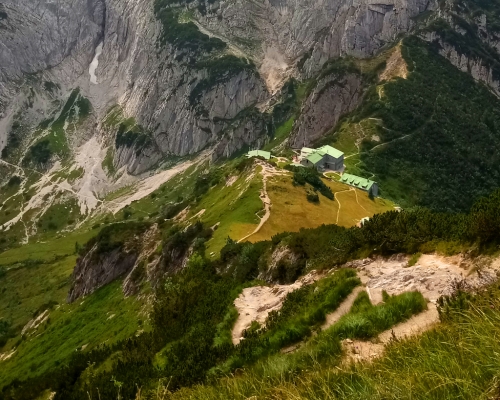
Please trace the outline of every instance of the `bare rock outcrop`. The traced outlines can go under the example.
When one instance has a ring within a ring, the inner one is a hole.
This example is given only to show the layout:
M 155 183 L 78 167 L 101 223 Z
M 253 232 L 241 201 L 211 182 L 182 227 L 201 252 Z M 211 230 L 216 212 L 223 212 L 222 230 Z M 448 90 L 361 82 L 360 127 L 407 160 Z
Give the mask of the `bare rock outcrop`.
M 73 302 L 79 298 L 91 294 L 99 288 L 113 281 L 131 270 L 135 264 L 139 254 L 135 251 L 126 252 L 119 248 L 103 253 L 98 253 L 98 245 L 96 244 L 84 256 L 79 258 L 72 275 L 72 285 L 68 294 L 67 299 L 69 303 Z
M 306 100 L 300 117 L 296 123 L 294 130 L 295 131 L 290 141 L 291 146 L 296 148 L 310 145 L 312 143 L 323 136 L 336 125 L 341 117 L 347 113 L 353 111 L 360 103 L 363 97 L 362 79 L 360 75 L 353 73 L 348 73 L 342 76 L 336 73 L 325 77 L 320 80 L 313 91 Z
M 279 282 L 283 283 L 288 280 L 287 274 L 294 274 L 292 275 L 300 274 L 301 265 L 299 265 L 300 261 L 300 257 L 289 249 L 287 246 L 278 246 L 271 254 L 268 267 L 265 271 L 261 271 L 258 278 L 271 283 L 275 282 Z M 291 279 L 295 279 L 294 275 Z
M 0 5 L 0 76 L 0 152 L 7 143 L 7 137 L 14 123 L 14 115 L 37 112 L 37 118 L 24 118 L 37 123 L 46 118 L 45 113 L 50 110 L 50 99 L 53 89 L 64 82 L 74 84 L 78 77 L 85 73 L 93 57 L 95 48 L 103 36 L 105 14 L 106 10 L 105 0 L 52 1 L 44 0 L 35 3 L 29 0 L 4 0 Z
M 287 0 L 273 0 L 265 3 L 252 2 L 217 1 L 207 7 L 206 13 L 196 15 L 202 25 L 215 35 L 225 38 L 236 45 L 239 50 L 255 58 L 262 74 L 267 80 L 273 80 L 282 73 L 290 75 L 299 59 L 303 60 L 301 68 L 308 76 L 312 76 L 321 69 L 324 63 L 332 58 L 347 55 L 364 58 L 374 55 L 384 44 L 394 41 L 398 34 L 409 31 L 415 24 L 414 17 L 425 11 L 436 8 L 436 2 L 427 0 L 363 0 L 359 1 L 347 0 L 320 2 L 312 0 L 293 1 Z M 273 82 L 269 82 L 269 87 L 273 87 Z
M 44 81 L 58 85 L 62 98 L 78 85 L 84 96 L 90 100 L 99 122 L 116 103 L 121 106 L 126 117 L 132 117 L 150 133 L 154 144 L 139 149 L 121 148 L 116 152 L 115 167 L 127 166 L 129 174 L 140 174 L 156 165 L 160 159 L 170 155 L 182 156 L 198 152 L 210 146 L 215 148 L 214 158 L 230 156 L 245 146 L 262 146 L 268 139 L 268 125 L 263 114 L 264 106 L 289 77 L 302 75 L 310 78 L 321 69 L 326 61 L 346 54 L 358 57 L 371 56 L 384 45 L 414 26 L 413 17 L 434 7 L 434 0 L 339 1 L 319 3 L 309 0 L 298 2 L 284 0 L 265 3 L 218 1 L 208 4 L 195 1 L 187 5 L 193 21 L 203 34 L 225 42 L 225 49 L 219 54 L 194 54 L 190 46 L 180 48 L 162 40 L 164 27 L 155 14 L 153 1 L 121 0 L 83 0 L 51 2 L 47 0 L 33 4 L 27 0 L 5 0 L 2 4 L 0 47 L 0 147 L 4 147 L 13 121 L 32 90 L 38 97 L 44 90 Z M 348 77 L 343 88 L 329 89 L 324 101 L 317 102 L 332 120 L 307 121 L 296 140 L 304 142 L 309 130 L 330 128 L 338 117 L 355 105 L 358 98 L 355 77 Z M 254 69 L 244 68 L 214 81 L 207 80 L 211 72 L 206 61 L 229 55 L 256 65 Z M 90 81 L 89 66 L 102 42 L 102 49 L 95 74 L 97 84 Z M 41 107 L 38 123 L 48 114 L 55 112 L 48 107 Z M 333 97 L 341 99 L 333 111 L 325 105 Z M 97 124 L 96 135 L 106 136 Z M 201 92 L 193 101 L 195 90 Z
M 436 32 L 428 32 L 421 35 L 424 40 L 434 43 L 439 49 L 439 54 L 445 58 L 460 71 L 470 74 L 476 81 L 485 84 L 495 95 L 500 96 L 500 71 L 498 68 L 498 62 L 495 66 L 486 60 L 480 57 L 475 57 L 469 54 L 467 54 L 454 45 L 446 41 Z
M 466 259 L 463 255 L 459 255 L 447 257 L 434 254 L 426 254 L 421 256 L 414 266 L 408 266 L 408 257 L 399 253 L 386 259 L 378 258 L 357 268 L 361 279 L 365 285 L 373 303 L 382 302 L 382 290 L 385 290 L 388 294 L 393 295 L 416 290 L 420 292 L 429 300 L 434 303 L 442 296 L 453 294 L 456 283 L 464 281 L 471 288 L 480 288 L 492 283 L 497 279 L 500 264 L 498 259 L 493 260 L 480 258 L 474 259 Z
M 159 262 L 160 256 L 156 253 L 161 237 L 157 224 L 150 225 L 146 224 L 132 224 L 128 225 L 122 224 L 109 227 L 100 233 L 101 234 L 87 244 L 85 253 L 78 259 L 71 278 L 72 284 L 66 300 L 70 303 L 95 291 L 99 288 L 110 283 L 123 276 L 122 290 L 126 296 L 137 293 L 142 283 L 147 280 L 153 281 L 155 269 Z
M 322 277 L 321 274 L 314 270 L 293 283 L 288 285 L 260 286 L 245 288 L 240 295 L 234 302 L 234 304 L 239 314 L 232 331 L 232 340 L 235 345 L 239 343 L 243 338 L 243 332 L 250 327 L 252 321 L 257 321 L 260 325 L 264 324 L 270 312 L 280 310 L 283 304 L 285 297 L 290 293 L 306 285 L 310 285 Z

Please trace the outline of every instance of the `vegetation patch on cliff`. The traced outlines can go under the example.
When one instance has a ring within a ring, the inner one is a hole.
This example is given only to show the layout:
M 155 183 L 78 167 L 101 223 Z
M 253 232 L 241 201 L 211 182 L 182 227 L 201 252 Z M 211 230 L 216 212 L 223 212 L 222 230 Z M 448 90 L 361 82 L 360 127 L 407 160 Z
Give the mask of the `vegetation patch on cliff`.
M 495 157 L 483 157 L 482 154 L 498 154 L 490 149 L 500 146 L 500 101 L 483 86 L 478 84 L 467 74 L 459 71 L 446 60 L 438 54 L 436 49 L 414 36 L 403 40 L 402 53 L 410 71 L 407 79 L 397 78 L 383 85 L 383 97 L 374 85 L 368 91 L 363 105 L 345 120 L 347 124 L 354 125 L 354 131 L 360 131 L 360 141 L 353 140 L 360 147 L 359 159 L 352 164 L 364 175 L 378 181 L 384 196 L 404 206 L 421 205 L 437 210 L 467 211 L 477 198 L 490 192 L 496 187 L 500 177 L 499 164 Z M 343 136 L 336 134 L 332 141 L 341 140 Z M 346 158 L 346 164 L 352 160 Z
M 227 46 L 223 41 L 217 38 L 211 38 L 207 35 L 201 32 L 195 24 L 191 21 L 184 23 L 179 22 L 179 10 L 170 6 L 171 0 L 155 0 L 155 12 L 157 19 L 161 22 L 163 29 L 160 38 L 160 44 L 164 45 L 167 43 L 171 44 L 174 48 L 180 52 L 178 57 L 183 58 L 186 56 L 193 61 L 200 55 L 218 50 L 224 50 Z
M 55 155 L 62 160 L 68 157 L 70 153 L 68 138 L 88 117 L 92 111 L 92 106 L 89 100 L 82 96 L 79 88 L 73 90 L 58 116 L 46 120 L 41 123 L 35 135 L 41 137 L 31 145 L 22 163 L 27 166 L 31 165 L 37 168 L 45 168 Z

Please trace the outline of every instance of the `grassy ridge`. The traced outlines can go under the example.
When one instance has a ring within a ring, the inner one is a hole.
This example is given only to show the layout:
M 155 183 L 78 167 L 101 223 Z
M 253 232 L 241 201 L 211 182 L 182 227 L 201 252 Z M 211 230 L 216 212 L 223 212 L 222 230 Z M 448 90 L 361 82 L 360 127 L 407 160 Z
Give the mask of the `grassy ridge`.
M 322 363 L 314 363 L 305 370 L 292 374 L 279 373 L 274 376 L 270 375 L 271 368 L 224 380 L 217 386 L 202 386 L 181 391 L 174 395 L 173 399 L 244 399 L 255 395 L 257 399 L 272 398 L 276 397 L 284 400 L 293 399 L 403 399 L 470 399 L 493 398 L 498 392 L 498 371 L 500 367 L 499 359 L 495 356 L 500 350 L 500 342 L 494 339 L 500 336 L 500 306 L 497 288 L 479 295 L 479 302 L 486 300 L 489 304 L 473 306 L 466 310 L 456 310 L 450 320 L 438 328 L 419 337 L 391 344 L 388 348 L 384 357 L 370 364 L 357 364 L 347 367 L 327 366 Z M 262 376 L 264 370 L 267 376 Z
M 213 252 L 218 253 L 225 244 L 228 237 L 239 239 L 250 233 L 257 227 L 259 220 L 257 214 L 263 210 L 263 204 L 259 196 L 262 188 L 262 179 L 260 175 L 260 166 L 238 176 L 234 175 L 227 178 L 237 179 L 230 185 L 223 179 L 215 186 L 210 189 L 206 195 L 201 198 L 199 202 L 194 208 L 190 215 L 195 215 L 205 209 L 200 217 L 201 221 L 210 226 L 220 223 L 212 238 L 207 244 L 207 254 Z
M 374 307 L 367 297 L 366 292 L 361 292 L 349 313 L 342 318 L 332 327 L 314 337 L 296 352 L 291 354 L 278 354 L 262 360 L 254 366 L 247 368 L 241 376 L 224 378 L 212 386 L 208 385 L 202 385 L 189 389 L 185 389 L 173 394 L 172 399 L 246 399 L 256 395 L 260 400 L 279 396 L 280 399 L 304 398 L 310 397 L 302 397 L 302 390 L 298 396 L 298 389 L 308 390 L 313 378 L 318 375 L 330 376 L 337 373 L 342 354 L 341 339 L 346 338 L 370 338 L 417 313 L 425 309 L 426 303 L 421 294 L 417 292 L 404 293 L 397 296 L 386 296 L 386 303 Z M 326 393 L 327 387 L 318 388 L 315 399 L 331 398 Z M 374 329 L 366 329 L 368 321 Z M 342 393 L 338 393 L 334 398 L 342 398 Z M 357 393 L 362 398 L 364 393 Z M 293 389 L 297 391 L 292 394 Z
M 0 266 L 13 264 L 25 261 L 30 259 L 33 260 L 50 261 L 56 257 L 62 257 L 74 254 L 75 248 L 75 242 L 79 242 L 81 244 L 85 243 L 98 232 L 89 230 L 87 231 L 77 231 L 58 237 L 46 242 L 37 242 L 15 248 L 10 249 L 0 254 Z

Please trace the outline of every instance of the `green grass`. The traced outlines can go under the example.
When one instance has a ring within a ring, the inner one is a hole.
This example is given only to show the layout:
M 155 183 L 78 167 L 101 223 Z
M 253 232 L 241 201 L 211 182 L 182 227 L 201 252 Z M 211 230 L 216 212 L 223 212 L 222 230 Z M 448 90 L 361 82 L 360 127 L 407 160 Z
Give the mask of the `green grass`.
M 37 223 L 38 231 L 40 233 L 45 232 L 52 232 L 54 233 L 70 225 L 74 225 L 80 216 L 80 209 L 76 200 L 74 198 L 63 202 L 54 204 L 50 207 L 47 210 L 39 219 Z
M 76 231 L 68 233 L 64 233 L 60 234 L 55 237 L 53 235 L 49 238 L 47 238 L 47 242 L 40 241 L 33 243 L 10 249 L 0 254 L 0 266 L 13 264 L 25 261 L 29 259 L 46 261 L 54 259 L 54 257 L 58 257 L 70 255 L 74 253 L 76 241 L 81 244 L 86 242 L 98 233 L 95 231 L 88 230 L 86 231 Z
M 4 204 L 0 210 L 0 224 L 2 224 L 9 221 L 17 215 L 20 211 L 22 204 L 24 200 L 23 194 L 16 194 L 17 190 L 13 189 L 8 190 L 9 194 L 5 193 L 5 201 L 1 204 Z
M 75 181 L 82 177 L 84 173 L 84 169 L 82 168 L 75 168 L 68 173 L 66 177 L 69 183 L 71 184 L 75 183 Z
M 422 253 L 420 252 L 416 252 L 418 253 L 413 254 L 408 261 L 408 267 L 412 267 L 412 266 L 416 265 L 416 264 L 422 255 Z
M 37 329 L 38 336 L 21 341 L 17 347 L 17 351 L 11 359 L 4 361 L 2 367 L 3 371 L 0 378 L 0 387 L 15 378 L 34 376 L 39 375 L 50 369 L 61 365 L 75 352 L 85 345 L 85 350 L 89 350 L 105 342 L 110 344 L 129 337 L 139 329 L 137 315 L 143 305 L 134 298 L 124 299 L 121 288 L 121 282 L 116 282 L 102 288 L 84 300 L 70 305 L 64 305 L 50 312 L 49 320 Z
M 69 163 L 64 163 L 62 169 L 58 170 L 58 171 L 51 175 L 51 181 L 54 182 L 66 179 L 69 183 L 73 184 L 77 180 L 83 176 L 84 172 L 84 168 L 75 168 L 73 163 L 67 162 Z
M 236 354 L 229 358 L 223 365 L 216 368 L 219 372 L 227 373 L 251 363 L 267 355 L 275 353 L 284 347 L 302 340 L 311 335 L 313 331 L 318 329 L 319 325 L 325 321 L 326 314 L 335 310 L 360 282 L 353 269 L 342 269 L 312 285 L 305 286 L 288 294 L 281 309 L 270 313 L 263 328 L 263 332 L 255 332 L 248 335 L 240 344 L 236 350 Z
M 238 178 L 231 186 L 226 186 L 225 180 L 212 188 L 208 192 L 197 205 L 189 215 L 193 216 L 201 210 L 206 210 L 200 218 L 202 222 L 209 226 L 220 223 L 211 240 L 207 241 L 207 254 L 213 253 L 218 253 L 225 244 L 228 237 L 237 240 L 252 232 L 260 221 L 256 214 L 263 209 L 263 204 L 259 196 L 262 186 L 262 178 L 258 168 L 255 169 L 255 175 L 247 181 L 249 174 L 241 174 Z
M 102 124 L 106 128 L 111 128 L 116 126 L 121 122 L 122 122 L 124 118 L 123 109 L 118 105 L 113 105 L 107 112 Z
M 398 202 L 404 207 L 418 205 L 441 211 L 467 211 L 478 197 L 486 195 L 496 188 L 500 171 L 494 159 L 481 156 L 499 144 L 499 124 L 498 99 L 483 85 L 476 83 L 470 75 L 460 71 L 439 54 L 437 48 L 415 37 L 403 39 L 402 54 L 410 72 L 407 79 L 398 78 L 384 84 L 383 95 L 378 94 L 375 86 L 369 89 L 363 105 L 351 115 L 352 124 L 375 117 L 385 129 L 377 128 L 380 141 L 366 140 L 361 145 L 362 166 L 366 174 L 373 172 L 384 196 Z M 475 132 L 474 141 L 470 142 L 470 132 Z M 378 143 L 387 143 L 383 146 L 373 149 Z M 478 43 L 471 46 L 480 47 Z
M 270 375 L 273 369 L 269 366 L 264 376 L 260 373 L 250 373 L 223 380 L 216 386 L 199 386 L 192 389 L 185 389 L 173 395 L 176 400 L 194 398 L 207 400 L 214 399 L 245 399 L 255 395 L 257 399 L 276 398 L 285 400 L 300 399 L 318 400 L 323 399 L 415 399 L 419 400 L 468 399 L 472 400 L 493 398 L 497 392 L 500 360 L 496 355 L 500 352 L 500 341 L 496 340 L 500 334 L 500 306 L 497 295 L 492 300 L 494 307 L 476 307 L 457 313 L 451 321 L 421 336 L 391 344 L 382 358 L 371 363 L 358 363 L 351 365 L 335 365 L 327 367 L 320 363 L 314 364 L 306 370 Z M 484 298 L 488 298 L 491 293 L 487 293 Z
M 37 260 L 27 260 L 23 263 L 7 267 L 0 267 L 5 273 L 0 279 L 0 317 L 8 321 L 19 334 L 21 329 L 32 317 L 35 312 L 43 305 L 51 302 L 64 303 L 69 287 L 69 278 L 76 263 L 76 256 L 72 255 L 61 259 L 48 260 L 44 262 Z
M 420 292 L 408 292 L 395 296 L 389 296 L 384 292 L 384 303 L 377 306 L 372 306 L 367 291 L 361 291 L 356 299 L 349 313 L 341 318 L 333 327 L 328 330 L 326 334 L 341 338 L 364 339 L 369 339 L 386 330 L 398 323 L 404 321 L 427 308 L 426 301 Z
M 80 93 L 80 89 L 78 88 L 72 91 L 56 120 L 50 119 L 42 122 L 34 136 L 41 136 L 30 146 L 30 151 L 24 160 L 24 164 L 32 162 L 37 166 L 37 164 L 46 164 L 49 158 L 55 154 L 61 159 L 67 159 L 70 154 L 70 150 L 68 140 L 68 136 L 76 132 L 82 125 L 92 111 L 92 106 L 89 100 L 83 97 Z
M 36 311 L 48 304 L 64 304 L 70 285 L 69 278 L 76 263 L 75 242 L 84 243 L 96 232 L 76 232 L 65 237 L 55 238 L 54 233 L 50 233 L 48 243 L 41 240 L 35 243 L 31 243 L 18 248 L 14 248 L 0 254 L 0 319 L 6 319 L 18 336 L 22 328 L 33 316 Z M 12 339 L 6 347 L 11 348 L 19 337 Z
M 342 375 L 345 368 L 350 369 L 340 364 L 342 349 L 340 342 L 341 337 L 372 337 L 414 314 L 423 310 L 426 304 L 421 294 L 413 292 L 386 298 L 386 303 L 378 306 L 372 306 L 366 295 L 359 295 L 350 312 L 329 329 L 312 338 L 296 351 L 289 354 L 277 354 L 263 359 L 253 366 L 248 368 L 240 374 L 221 379 L 215 383 L 195 386 L 194 388 L 187 388 L 173 394 L 172 398 L 177 400 L 194 398 L 199 399 L 241 399 L 254 398 L 304 399 L 344 398 L 344 391 L 333 392 L 328 385 L 320 386 L 321 382 L 318 378 L 334 378 Z M 370 321 L 374 329 L 366 329 L 367 323 L 354 323 L 354 318 Z M 360 387 L 356 399 L 373 398 L 365 395 Z M 357 376 L 349 375 L 351 381 L 346 381 L 347 385 L 356 383 Z M 315 395 L 309 398 L 310 391 L 314 391 Z
M 116 170 L 114 166 L 113 155 L 113 151 L 111 147 L 107 150 L 104 160 L 102 162 L 102 167 L 105 172 L 110 176 L 114 176 L 116 174 Z
M 295 116 L 292 116 L 280 126 L 276 129 L 273 140 L 266 145 L 262 148 L 267 151 L 270 151 L 281 144 L 289 135 L 293 129 L 293 125 L 295 121 Z

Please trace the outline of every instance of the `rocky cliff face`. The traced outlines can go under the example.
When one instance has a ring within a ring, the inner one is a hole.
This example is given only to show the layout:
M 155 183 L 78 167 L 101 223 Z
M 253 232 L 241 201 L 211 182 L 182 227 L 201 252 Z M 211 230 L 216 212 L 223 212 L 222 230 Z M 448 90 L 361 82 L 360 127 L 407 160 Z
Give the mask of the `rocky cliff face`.
M 487 15 L 476 10 L 473 14 L 470 9 L 462 9 L 458 14 L 456 9 L 449 9 L 445 7 L 435 22 L 421 32 L 420 36 L 425 40 L 434 44 L 439 50 L 439 54 L 446 58 L 458 69 L 471 75 L 475 80 L 484 84 L 496 95 L 500 97 L 500 33 L 498 29 Z
M 294 68 L 297 61 L 305 55 L 303 69 L 309 75 L 318 71 L 328 59 L 342 55 L 351 55 L 357 57 L 367 57 L 372 55 L 385 44 L 394 40 L 399 33 L 408 31 L 414 24 L 413 18 L 424 11 L 435 8 L 435 2 L 430 0 L 364 0 L 358 1 L 346 0 L 325 2 L 313 0 L 272 0 L 260 3 L 252 2 L 220 1 L 208 6 L 206 15 L 199 15 L 201 23 L 214 33 L 233 41 L 245 53 L 255 54 L 261 68 L 263 76 L 267 78 L 270 87 L 274 88 L 275 84 L 288 69 Z
M 27 74 L 34 74 L 56 67 L 69 58 L 74 58 L 75 62 L 81 62 L 84 69 L 89 64 L 98 41 L 102 39 L 105 13 L 105 5 L 104 0 L 54 2 L 45 0 L 34 3 L 28 0 L 4 0 L 1 5 L 0 31 L 1 35 L 0 58 L 2 67 L 0 71 L 0 81 L 4 90 L 0 93 L 1 106 L 5 107 L 5 102 L 8 98 L 10 91 L 6 89 L 23 80 Z
M 101 287 L 115 280 L 120 277 L 124 277 L 122 288 L 125 295 L 131 295 L 138 291 L 143 281 L 147 280 L 154 285 L 158 278 L 158 266 L 160 262 L 160 256 L 156 251 L 161 240 L 161 232 L 156 224 L 150 225 L 134 225 L 127 226 L 123 225 L 112 232 L 96 238 L 86 247 L 85 254 L 78 258 L 71 278 L 72 284 L 67 297 L 67 302 L 72 302 L 95 291 Z
M 484 83 L 493 92 L 498 96 L 500 96 L 500 75 L 494 70 L 492 66 L 484 62 L 484 60 L 478 57 L 471 57 L 460 53 L 456 48 L 449 44 L 444 42 L 438 38 L 434 38 L 434 40 L 439 40 L 441 48 L 439 53 L 450 61 L 457 68 L 462 71 L 470 74 L 476 81 Z
M 341 117 L 347 113 L 353 111 L 360 103 L 363 97 L 362 79 L 360 75 L 352 72 L 345 74 L 333 73 L 319 80 L 318 84 L 306 100 L 301 111 L 301 115 L 296 124 L 295 132 L 290 141 L 291 146 L 297 148 L 308 146 L 325 135 L 330 130 L 335 127 Z
M 382 46 L 413 26 L 413 17 L 435 6 L 431 0 L 340 1 L 320 2 L 309 0 L 254 2 L 218 1 L 208 4 L 197 1 L 185 5 L 169 7 L 175 11 L 173 23 L 163 25 L 153 7 L 160 2 L 129 0 L 80 0 L 54 3 L 43 1 L 33 5 L 27 0 L 2 2 L 0 61 L 3 67 L 0 73 L 0 141 L 4 146 L 15 115 L 19 108 L 15 100 L 19 88 L 30 73 L 60 86 L 62 96 L 77 85 L 91 102 L 98 120 L 105 117 L 111 106 L 120 104 L 126 117 L 132 117 L 151 134 L 155 144 L 141 149 L 116 149 L 115 167 L 127 165 L 128 173 L 139 174 L 154 166 L 163 156 L 192 154 L 210 146 L 216 146 L 215 157 L 228 156 L 244 146 L 261 146 L 267 139 L 265 116 L 259 119 L 254 107 L 266 111 L 265 104 L 290 76 L 312 76 L 331 58 L 346 54 L 361 57 L 371 56 Z M 198 38 L 217 41 L 219 50 L 195 51 L 189 40 L 180 43 L 174 32 L 177 26 L 185 27 L 187 22 L 196 26 Z M 254 69 L 245 67 L 230 73 L 218 71 L 215 77 L 213 61 L 225 55 L 249 60 L 256 65 Z M 103 45 L 95 75 L 97 84 L 90 82 L 89 66 L 101 41 Z M 188 10 L 186 20 L 179 24 L 182 10 Z M 43 83 L 34 87 L 35 92 L 43 92 Z M 43 113 L 54 112 L 48 107 L 42 108 Z
M 29 122 L 37 123 L 45 118 L 44 114 L 50 110 L 50 99 L 56 86 L 53 81 L 73 83 L 88 67 L 98 42 L 102 40 L 105 14 L 105 5 L 104 0 L 54 2 L 45 0 L 34 3 L 28 0 L 3 0 L 0 5 L 0 152 L 6 144 L 8 135 L 14 122 L 14 118 L 18 112 L 25 113 L 27 108 L 38 114 L 37 118 L 30 118 Z M 59 77 L 52 76 L 54 70 L 58 71 Z M 26 102 L 30 107 L 24 107 Z M 44 82 L 48 82 L 48 87 Z
M 66 300 L 70 303 L 82 297 L 92 293 L 99 288 L 113 281 L 118 277 L 123 275 L 131 270 L 137 260 L 138 254 L 135 252 L 125 252 L 120 249 L 115 249 L 111 251 L 100 254 L 97 253 L 97 244 L 84 256 L 79 258 L 72 275 L 72 285 Z

